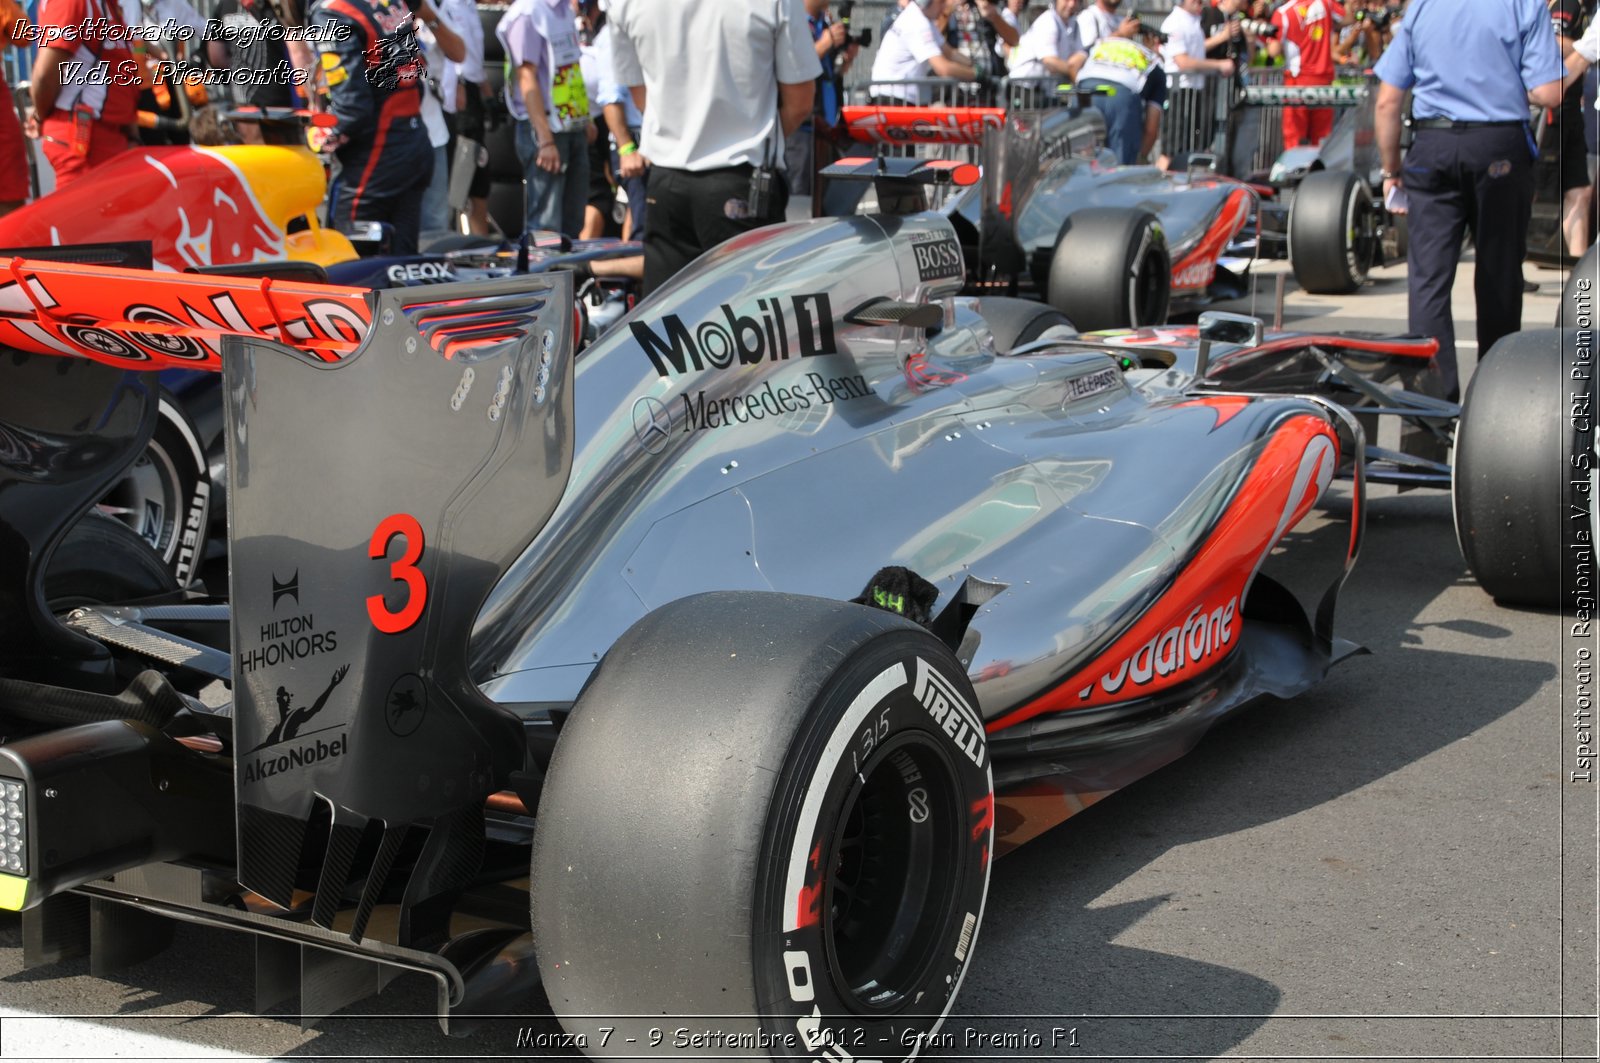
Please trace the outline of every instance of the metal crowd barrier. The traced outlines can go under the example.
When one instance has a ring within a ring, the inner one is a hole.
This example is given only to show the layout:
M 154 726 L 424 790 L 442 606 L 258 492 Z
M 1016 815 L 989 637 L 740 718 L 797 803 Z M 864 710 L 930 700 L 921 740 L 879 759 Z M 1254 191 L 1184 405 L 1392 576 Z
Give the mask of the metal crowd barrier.
M 1202 153 L 1221 155 L 1221 141 L 1231 108 L 1233 80 L 1213 75 L 1169 75 L 1167 104 L 1163 112 L 1160 139 L 1160 153 L 1172 157 Z M 1198 81 L 1200 87 L 1180 87 L 1186 81 L 1192 83 Z
M 1031 78 L 1005 78 L 979 82 L 966 82 L 939 77 L 885 81 L 867 81 L 846 87 L 846 103 L 863 104 L 878 100 L 936 107 L 996 106 L 1011 110 L 1045 110 L 1068 105 L 1069 99 L 1058 91 L 1066 79 L 1051 76 Z

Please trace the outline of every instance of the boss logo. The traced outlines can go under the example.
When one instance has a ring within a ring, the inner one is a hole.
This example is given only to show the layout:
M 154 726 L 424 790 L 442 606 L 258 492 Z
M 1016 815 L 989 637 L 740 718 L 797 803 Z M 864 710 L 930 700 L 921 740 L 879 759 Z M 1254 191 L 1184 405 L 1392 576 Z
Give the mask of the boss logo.
M 948 237 L 940 237 L 928 241 L 913 243 L 912 250 L 916 262 L 919 279 L 923 281 L 957 278 L 964 276 L 964 263 L 959 245 L 955 239 Z

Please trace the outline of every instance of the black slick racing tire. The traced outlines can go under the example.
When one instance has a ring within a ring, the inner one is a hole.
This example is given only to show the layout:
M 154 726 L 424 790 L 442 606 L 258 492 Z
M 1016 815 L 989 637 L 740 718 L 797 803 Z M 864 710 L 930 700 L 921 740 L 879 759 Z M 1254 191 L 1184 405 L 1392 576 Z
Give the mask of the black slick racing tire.
M 1164 232 L 1154 213 L 1136 208 L 1087 208 L 1071 213 L 1064 222 L 1049 262 L 1045 300 L 1084 331 L 1165 324 L 1170 300 L 1171 260 Z
M 1068 316 L 1051 306 L 1024 299 L 984 296 L 979 303 L 979 312 L 989 327 L 997 352 L 1005 353 L 1041 338 L 1047 331 L 1054 330 L 1073 333 L 1077 331 Z
M 887 612 L 827 600 L 771 593 L 721 592 L 694 596 L 662 607 L 636 624 L 609 650 L 562 729 L 540 800 L 529 879 L 533 934 L 549 1002 L 569 1033 L 595 1056 L 819 1058 L 831 1054 L 903 1059 L 944 1020 L 962 980 L 982 917 L 993 842 L 993 801 L 986 740 L 967 677 L 947 648 L 927 631 Z
M 44 585 L 45 599 L 52 612 L 60 613 L 82 605 L 113 604 L 171 593 L 179 588 L 168 566 L 144 538 L 118 520 L 91 510 L 69 530 L 47 560 Z
M 157 425 L 145 450 L 97 502 L 97 511 L 122 523 L 146 541 L 172 572 L 180 586 L 191 584 L 204 557 L 204 540 L 210 508 L 210 485 L 208 468 L 196 428 L 174 398 L 164 393 L 160 399 Z
M 1595 597 L 1594 547 L 1596 490 L 1593 410 L 1594 334 L 1545 329 L 1519 332 L 1499 340 L 1479 364 L 1470 383 L 1456 432 L 1453 496 L 1458 543 L 1478 584 L 1500 603 L 1548 608 Z
M 1375 208 L 1366 186 L 1353 172 L 1318 170 L 1308 174 L 1295 190 L 1288 221 L 1288 252 L 1295 279 L 1303 290 L 1317 294 L 1348 294 L 1363 286 L 1375 258 L 1372 236 L 1376 226 Z
M 1596 329 L 1596 301 L 1600 294 L 1600 243 L 1594 243 L 1572 268 L 1564 288 L 1555 323 L 1557 328 L 1571 329 Z

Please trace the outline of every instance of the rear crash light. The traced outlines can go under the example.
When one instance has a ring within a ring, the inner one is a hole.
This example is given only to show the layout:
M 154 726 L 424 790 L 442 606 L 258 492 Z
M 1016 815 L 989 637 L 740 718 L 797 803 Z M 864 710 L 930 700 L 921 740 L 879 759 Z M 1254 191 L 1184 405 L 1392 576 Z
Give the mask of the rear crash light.
M 27 901 L 29 841 L 27 788 L 22 780 L 0 776 L 0 909 L 16 911 L 21 909 Z
M 0 910 L 24 910 L 59 892 L 140 865 L 189 857 L 227 861 L 234 849 L 231 767 L 228 759 L 198 754 L 144 723 L 116 720 L 69 727 L 0 744 Z

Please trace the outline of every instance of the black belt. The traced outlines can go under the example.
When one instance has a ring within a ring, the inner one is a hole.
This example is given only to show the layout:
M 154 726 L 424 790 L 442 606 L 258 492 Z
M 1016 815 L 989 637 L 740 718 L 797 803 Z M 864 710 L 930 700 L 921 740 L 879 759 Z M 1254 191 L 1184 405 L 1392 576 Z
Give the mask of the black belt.
M 1460 121 L 1442 117 L 1432 117 L 1412 120 L 1414 128 L 1423 129 L 1466 129 L 1504 127 L 1523 127 L 1527 125 L 1526 120 L 1480 121 Z

